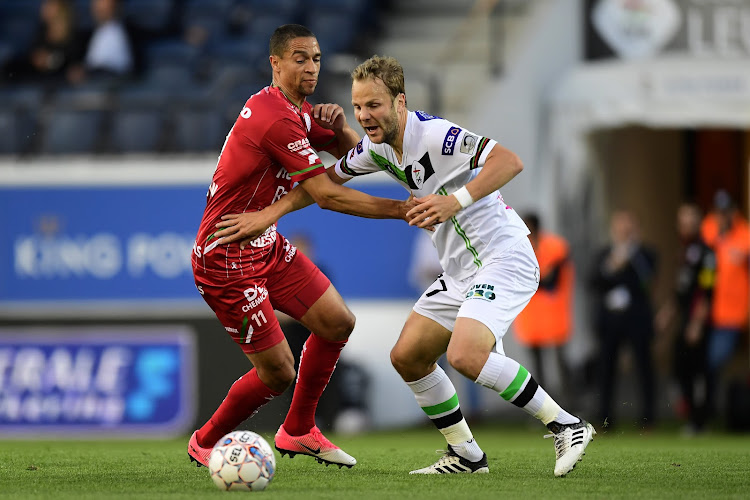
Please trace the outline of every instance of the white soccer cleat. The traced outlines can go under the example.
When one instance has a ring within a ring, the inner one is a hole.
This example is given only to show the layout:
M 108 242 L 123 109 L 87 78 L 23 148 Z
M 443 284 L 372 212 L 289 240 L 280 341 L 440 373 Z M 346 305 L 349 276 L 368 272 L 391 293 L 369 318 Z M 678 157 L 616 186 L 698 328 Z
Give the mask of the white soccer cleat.
M 552 433 L 544 436 L 545 438 L 554 437 L 554 441 L 556 456 L 556 461 L 554 471 L 555 477 L 562 477 L 569 473 L 583 457 L 586 448 L 596 434 L 596 432 L 592 425 L 582 419 L 579 423 L 563 425 L 554 422 L 548 425 L 548 427 Z
M 409 474 L 444 474 L 467 473 L 488 473 L 489 471 L 486 453 L 482 457 L 479 461 L 472 462 L 456 454 L 456 453 L 449 444 L 447 450 L 444 454 L 436 463 L 424 468 L 411 471 Z

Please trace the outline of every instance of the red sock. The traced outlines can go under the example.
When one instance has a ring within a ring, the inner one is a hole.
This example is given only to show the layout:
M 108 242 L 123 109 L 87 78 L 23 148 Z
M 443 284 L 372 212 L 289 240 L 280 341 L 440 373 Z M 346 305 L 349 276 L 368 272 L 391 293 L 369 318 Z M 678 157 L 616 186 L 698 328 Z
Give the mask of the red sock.
M 333 342 L 324 339 L 312 333 L 304 344 L 297 377 L 297 381 L 289 411 L 283 425 L 287 433 L 294 436 L 306 434 L 315 426 L 315 413 L 318 401 L 329 381 L 346 341 Z
M 237 426 L 256 412 L 262 406 L 281 393 L 276 392 L 267 387 L 258 377 L 255 367 L 241 377 L 233 384 L 224 400 L 206 424 L 197 431 L 196 438 L 200 447 L 211 447 L 226 434 L 234 430 Z

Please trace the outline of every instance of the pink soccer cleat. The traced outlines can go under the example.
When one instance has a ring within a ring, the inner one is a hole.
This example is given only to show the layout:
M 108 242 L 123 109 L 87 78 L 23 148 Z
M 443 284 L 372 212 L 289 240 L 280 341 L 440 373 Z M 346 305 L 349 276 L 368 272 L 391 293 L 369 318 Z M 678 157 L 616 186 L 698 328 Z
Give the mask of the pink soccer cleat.
M 322 434 L 317 426 L 313 427 L 309 433 L 301 436 L 292 436 L 288 434 L 282 424 L 276 434 L 274 440 L 276 449 L 281 453 L 282 457 L 288 454 L 292 459 L 297 453 L 314 457 L 320 463 L 339 465 L 339 469 L 344 466 L 350 468 L 357 463 L 356 459 L 351 456 L 333 444 L 326 438 Z
M 196 436 L 197 431 L 195 431 L 190 438 L 187 451 L 191 462 L 196 462 L 196 467 L 208 467 L 209 457 L 213 448 L 206 448 L 199 446 Z

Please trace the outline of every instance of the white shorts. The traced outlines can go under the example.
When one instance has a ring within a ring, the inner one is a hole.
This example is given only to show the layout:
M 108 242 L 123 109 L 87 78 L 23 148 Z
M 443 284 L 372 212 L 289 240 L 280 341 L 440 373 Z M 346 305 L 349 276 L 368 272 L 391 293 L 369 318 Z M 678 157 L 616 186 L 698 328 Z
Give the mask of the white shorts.
M 524 237 L 517 243 L 501 254 L 492 258 L 480 268 L 475 275 L 463 280 L 457 280 L 446 274 L 441 275 L 422 295 L 412 309 L 419 314 L 433 320 L 448 330 L 453 332 L 457 317 L 467 317 L 479 321 L 489 328 L 496 338 L 495 352 L 503 354 L 502 339 L 513 321 L 528 303 L 538 288 L 540 275 L 538 262 L 528 237 Z

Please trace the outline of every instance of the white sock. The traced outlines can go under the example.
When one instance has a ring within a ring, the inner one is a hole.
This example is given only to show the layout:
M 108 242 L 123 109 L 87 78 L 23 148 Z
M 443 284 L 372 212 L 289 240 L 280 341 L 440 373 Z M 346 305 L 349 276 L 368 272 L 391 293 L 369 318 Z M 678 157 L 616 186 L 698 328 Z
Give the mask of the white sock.
M 419 405 L 457 453 L 461 456 L 471 461 L 476 461 L 482 458 L 483 454 L 461 412 L 458 398 L 454 387 L 449 378 L 439 365 L 434 371 L 421 379 L 407 383 L 413 392 Z
M 563 410 L 537 383 L 525 368 L 514 360 L 498 353 L 491 353 L 476 382 L 497 392 L 506 400 L 517 406 L 541 421 L 546 425 L 553 421 L 563 424 L 578 423 L 580 419 Z

